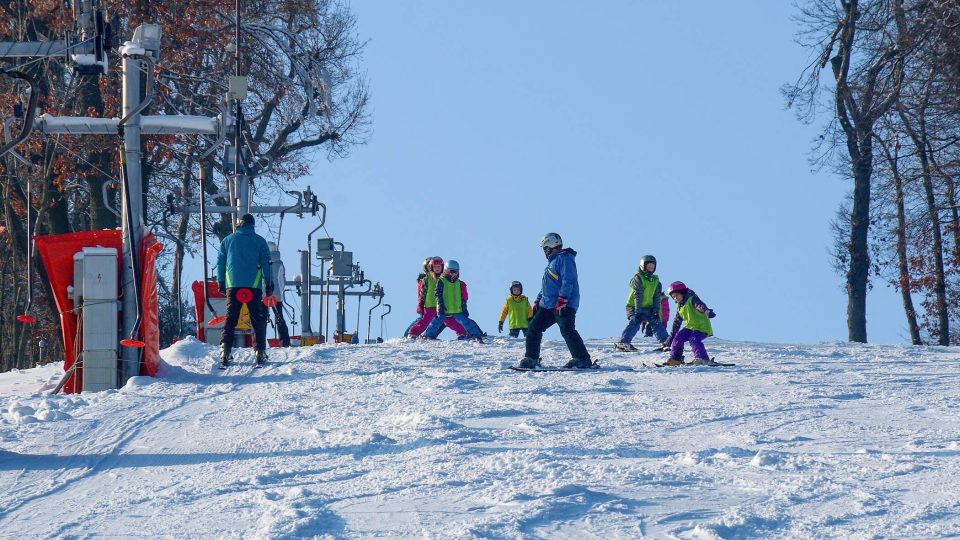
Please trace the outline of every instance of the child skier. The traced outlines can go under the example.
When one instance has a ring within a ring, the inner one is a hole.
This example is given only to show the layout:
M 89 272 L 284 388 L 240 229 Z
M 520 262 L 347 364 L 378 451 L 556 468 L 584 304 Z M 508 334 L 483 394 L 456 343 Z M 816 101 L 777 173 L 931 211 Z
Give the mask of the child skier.
M 420 317 L 408 330 L 407 334 L 411 337 L 417 337 L 423 334 L 437 314 L 437 305 L 436 288 L 444 270 L 444 261 L 439 255 L 427 259 L 424 269 L 425 273 L 418 281 L 418 303 L 417 312 Z M 465 333 L 463 326 L 454 320 L 447 325 L 460 336 Z M 443 327 L 439 327 L 438 334 Z
M 646 255 L 641 258 L 638 270 L 630 282 L 630 290 L 626 305 L 626 313 L 629 321 L 622 333 L 620 341 L 614 345 L 617 349 L 628 351 L 637 351 L 631 342 L 640 328 L 641 322 L 645 322 L 651 327 L 659 342 L 666 348 L 668 336 L 661 320 L 660 306 L 655 305 L 662 297 L 662 286 L 655 272 L 657 264 L 655 256 Z
M 671 344 L 670 358 L 665 365 L 683 365 L 682 356 L 684 344 L 689 341 L 695 358 L 689 365 L 708 365 L 712 362 L 703 344 L 704 339 L 713 335 L 710 319 L 715 317 L 714 311 L 706 306 L 693 290 L 688 288 L 682 281 L 671 282 L 666 293 L 677 302 L 677 311 L 670 336 L 667 341 Z
M 423 332 L 423 337 L 430 339 L 436 339 L 444 324 L 454 329 L 451 323 L 458 323 L 463 326 L 458 335 L 459 339 L 470 338 L 482 343 L 482 332 L 475 322 L 470 319 L 467 307 L 468 296 L 466 283 L 459 279 L 459 263 L 454 260 L 449 260 L 442 276 L 436 283 L 435 288 L 436 316 Z
M 430 270 L 429 267 L 433 258 L 432 256 L 424 259 L 422 269 L 417 278 L 417 291 L 418 303 L 416 311 L 417 317 L 411 322 L 403 333 L 403 337 L 408 337 L 410 331 L 422 318 L 423 309 L 421 305 L 422 290 L 424 279 Z
M 518 337 L 521 331 L 526 338 L 530 318 L 531 319 L 533 315 L 532 308 L 528 299 L 522 292 L 523 290 L 522 283 L 518 281 L 512 281 L 510 288 L 510 294 L 505 301 L 501 311 L 498 326 L 498 333 L 502 333 L 504 323 L 509 313 L 509 333 L 510 337 Z

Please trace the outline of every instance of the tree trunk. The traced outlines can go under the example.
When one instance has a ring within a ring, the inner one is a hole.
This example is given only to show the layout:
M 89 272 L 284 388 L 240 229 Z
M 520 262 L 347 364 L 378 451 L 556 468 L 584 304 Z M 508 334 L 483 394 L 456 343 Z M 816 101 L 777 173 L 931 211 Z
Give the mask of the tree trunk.
M 891 162 L 895 186 L 895 201 L 897 221 L 896 232 L 896 246 L 898 273 L 898 282 L 912 344 L 917 345 L 923 345 L 916 316 L 916 312 L 912 299 L 912 290 L 907 253 L 906 220 L 903 184 L 903 179 L 899 172 L 895 158 Z
M 867 343 L 866 315 L 866 301 L 869 278 L 870 260 L 869 256 L 868 237 L 870 221 L 869 217 L 871 193 L 872 155 L 870 134 L 861 140 L 859 157 L 853 164 L 854 181 L 853 204 L 850 223 L 849 264 L 846 280 L 846 289 L 848 296 L 847 320 L 849 341 Z
M 931 220 L 932 234 L 931 254 L 934 260 L 934 289 L 938 322 L 938 345 L 949 345 L 949 316 L 946 298 L 946 283 L 941 223 L 934 190 L 932 171 L 928 154 L 926 112 L 929 99 L 929 86 L 928 91 L 921 101 L 917 113 L 916 127 L 911 124 L 910 119 L 902 108 L 897 109 L 906 131 L 914 145 L 920 162 L 926 206 Z

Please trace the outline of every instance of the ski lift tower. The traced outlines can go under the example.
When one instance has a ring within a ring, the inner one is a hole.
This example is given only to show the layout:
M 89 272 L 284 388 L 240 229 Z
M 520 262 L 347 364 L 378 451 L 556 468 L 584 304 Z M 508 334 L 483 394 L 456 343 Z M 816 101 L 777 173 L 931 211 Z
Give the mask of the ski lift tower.
M 131 377 L 140 374 L 140 347 L 144 345 L 137 337 L 143 317 L 139 296 L 140 281 L 137 259 L 145 233 L 141 168 L 140 136 L 144 134 L 194 134 L 217 135 L 223 132 L 229 119 L 222 115 L 215 117 L 176 115 L 145 116 L 141 114 L 151 103 L 154 93 L 154 66 L 159 58 L 161 27 L 155 24 L 144 24 L 136 28 L 132 38 L 119 49 L 122 60 L 122 118 L 60 117 L 45 114 L 36 119 L 37 129 L 46 134 L 101 135 L 118 134 L 122 139 L 122 207 L 121 226 L 122 232 L 121 299 L 123 344 L 122 360 L 117 385 L 121 386 Z M 94 0 L 74 0 L 74 7 L 83 42 L 72 44 L 69 40 L 37 43 L 0 43 L 0 57 L 48 57 L 62 54 L 70 59 L 79 74 L 105 73 L 108 65 L 106 54 L 109 30 Z M 141 99 L 140 74 L 145 63 L 147 85 L 145 97 Z M 34 110 L 30 110 L 24 125 L 32 125 Z M 93 34 L 86 38 L 84 32 Z

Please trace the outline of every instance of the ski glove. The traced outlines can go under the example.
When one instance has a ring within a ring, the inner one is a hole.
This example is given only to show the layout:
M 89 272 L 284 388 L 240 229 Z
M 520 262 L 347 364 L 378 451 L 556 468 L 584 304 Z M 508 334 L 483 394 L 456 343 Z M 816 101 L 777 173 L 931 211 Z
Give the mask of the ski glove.
M 498 333 L 502 333 L 503 327 L 503 321 L 499 321 L 498 326 Z
M 533 317 L 536 314 L 539 308 L 540 298 L 539 300 L 539 296 L 535 301 L 532 307 Z
M 218 283 L 218 290 L 222 295 L 226 296 L 227 294 L 227 289 L 225 284 L 223 283 Z
M 555 309 L 558 316 L 562 314 L 563 310 L 567 307 L 568 300 L 564 297 L 558 297 L 557 302 Z
M 417 314 L 422 316 L 424 311 L 424 307 L 422 305 L 418 305 L 416 309 L 416 312 Z
M 469 314 L 466 303 L 464 302 L 462 305 L 462 312 L 463 316 L 469 318 Z
M 714 318 L 716 315 L 713 309 L 708 309 L 706 313 L 709 319 L 710 318 Z
M 634 317 L 635 313 L 635 308 L 632 306 L 627 306 L 626 308 L 626 312 L 628 321 L 632 319 Z
M 267 283 L 265 288 L 266 296 L 273 296 L 274 290 L 274 284 L 272 283 Z

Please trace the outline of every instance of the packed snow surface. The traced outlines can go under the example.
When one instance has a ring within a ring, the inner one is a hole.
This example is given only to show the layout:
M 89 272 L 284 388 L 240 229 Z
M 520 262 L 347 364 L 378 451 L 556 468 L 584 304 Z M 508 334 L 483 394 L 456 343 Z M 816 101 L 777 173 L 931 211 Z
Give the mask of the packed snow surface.
M 0 375 L 0 537 L 72 537 L 297 538 L 301 537 L 534 538 L 930 538 L 960 536 L 960 352 L 950 348 L 837 344 L 793 346 L 707 340 L 718 360 L 737 362 L 735 368 L 654 368 L 663 355 L 614 352 L 610 342 L 587 341 L 603 369 L 572 373 L 520 373 L 505 369 L 522 357 L 522 341 L 495 337 L 487 343 L 393 341 L 378 345 L 326 346 L 270 350 L 271 363 L 255 371 L 249 349 L 226 372 L 215 368 L 216 349 L 189 338 L 164 351 L 160 378 L 134 378 L 121 390 L 79 395 L 48 395 L 60 374 L 50 367 Z M 544 343 L 544 365 L 560 365 L 568 356 L 562 341 Z

